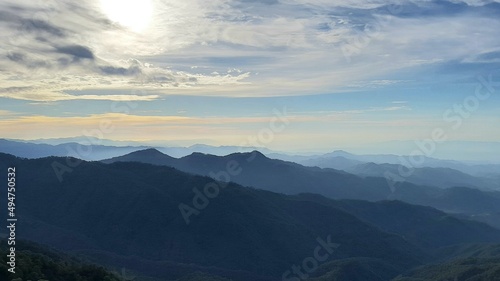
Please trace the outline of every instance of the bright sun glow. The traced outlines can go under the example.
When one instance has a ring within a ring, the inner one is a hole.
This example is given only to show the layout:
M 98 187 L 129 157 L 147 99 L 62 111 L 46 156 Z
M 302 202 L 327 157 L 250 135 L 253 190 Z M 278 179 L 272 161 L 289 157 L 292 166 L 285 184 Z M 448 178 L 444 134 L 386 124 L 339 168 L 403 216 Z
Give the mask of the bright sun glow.
M 101 7 L 103 11 L 108 17 L 111 20 L 121 25 L 126 27 L 135 32 L 142 32 L 147 28 L 151 21 L 153 14 L 153 9 L 152 5 L 151 0 L 101 0 Z

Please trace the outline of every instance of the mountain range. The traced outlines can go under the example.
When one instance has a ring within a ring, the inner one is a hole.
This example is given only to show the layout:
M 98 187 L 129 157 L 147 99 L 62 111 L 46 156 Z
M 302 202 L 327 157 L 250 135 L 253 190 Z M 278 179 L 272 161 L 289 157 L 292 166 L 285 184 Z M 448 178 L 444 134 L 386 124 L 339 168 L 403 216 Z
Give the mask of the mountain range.
M 500 190 L 500 180 L 490 177 L 485 177 L 473 176 L 455 169 L 438 167 L 423 167 L 410 169 L 402 165 L 392 164 L 376 164 L 371 162 L 369 163 L 363 163 L 342 169 L 348 172 L 365 177 L 383 177 L 388 173 L 395 176 L 395 180 L 404 180 L 418 185 L 435 186 L 443 188 L 447 188 L 459 186 L 464 186 L 486 190 Z
M 36 158 L 52 156 L 68 156 L 90 161 L 99 161 L 150 148 L 154 148 L 172 157 L 181 158 L 196 153 L 201 153 L 219 156 L 223 156 L 235 153 L 250 152 L 257 149 L 269 158 L 293 162 L 306 166 L 325 168 L 331 168 L 346 171 L 361 176 L 375 176 L 380 177 L 389 172 L 401 180 L 420 185 L 428 185 L 445 188 L 456 186 L 463 186 L 494 190 L 500 190 L 500 165 L 494 164 L 475 164 L 424 157 L 422 163 L 418 165 L 408 160 L 408 156 L 386 155 L 356 155 L 340 150 L 321 155 L 295 155 L 279 153 L 263 148 L 232 146 L 214 146 L 198 144 L 187 147 L 173 147 L 161 146 L 153 147 L 138 143 L 130 142 L 118 142 L 121 146 L 116 146 L 117 142 L 94 137 L 77 137 L 73 138 L 53 139 L 45 139 L 29 141 L 24 141 L 0 139 L 0 152 L 7 153 L 26 158 Z M 406 175 L 409 170 L 410 176 Z
M 396 199 L 414 204 L 434 207 L 447 212 L 470 215 L 470 216 L 500 212 L 500 192 L 494 191 L 484 191 L 459 185 L 445 189 L 433 186 L 419 185 L 407 181 L 391 184 L 386 178 L 374 176 L 358 176 L 342 171 L 328 168 L 308 167 L 295 163 L 269 158 L 257 151 L 249 153 L 236 153 L 225 156 L 218 156 L 196 153 L 180 158 L 176 158 L 166 155 L 155 149 L 148 149 L 101 161 L 105 163 L 124 162 L 137 162 L 169 166 L 185 172 L 212 177 L 218 180 L 235 182 L 242 185 L 255 187 L 269 191 L 287 194 L 314 193 L 335 199 L 353 199 L 375 201 L 389 199 Z M 228 165 L 234 165 L 236 173 L 228 173 Z M 473 176 L 464 176 L 469 179 Z M 446 168 L 441 170 L 449 172 Z
M 371 202 L 352 200 L 335 200 L 312 193 L 288 195 L 238 185 L 180 171 L 171 167 L 133 162 L 102 163 L 81 161 L 60 182 L 52 169 L 54 163 L 64 163 L 68 158 L 52 157 L 36 159 L 24 159 L 0 153 L 0 169 L 4 170 L 9 166 L 16 166 L 19 227 L 18 234 L 20 238 L 48 245 L 66 253 L 82 257 L 91 262 L 111 267 L 123 267 L 149 280 L 203 280 L 206 275 L 233 280 L 278 280 L 283 274 L 294 277 L 294 266 L 307 264 L 306 260 L 319 250 L 327 259 L 317 263 L 317 270 L 311 272 L 311 280 L 390 280 L 433 262 L 452 262 L 459 258 L 469 258 L 473 255 L 462 248 L 464 244 L 475 244 L 483 252 L 489 252 L 500 240 L 500 230 L 484 224 L 458 218 L 432 208 L 412 205 L 396 201 Z M 270 159 L 256 152 L 225 156 L 241 163 L 241 174 L 274 168 L 278 175 L 291 177 L 298 172 L 317 176 L 325 172 L 327 179 L 359 183 L 359 188 L 364 188 L 364 179 L 339 171 L 305 167 L 292 163 Z M 220 157 L 195 154 L 182 161 L 187 167 L 208 157 L 206 164 L 193 165 L 200 171 L 217 167 Z M 161 156 L 157 150 L 140 151 L 158 163 L 176 158 Z M 187 222 L 182 205 L 196 209 Z M 250 156 L 256 168 L 243 164 Z M 207 186 L 219 186 L 219 192 L 205 190 Z M 249 180 L 252 176 L 248 175 L 242 179 Z M 204 192 L 204 196 L 194 190 Z

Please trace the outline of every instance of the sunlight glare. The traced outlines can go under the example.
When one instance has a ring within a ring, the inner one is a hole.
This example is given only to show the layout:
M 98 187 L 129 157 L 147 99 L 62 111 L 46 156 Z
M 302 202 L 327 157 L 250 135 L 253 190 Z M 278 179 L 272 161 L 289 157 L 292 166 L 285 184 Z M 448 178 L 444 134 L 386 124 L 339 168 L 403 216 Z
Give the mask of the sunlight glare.
M 145 30 L 151 22 L 153 14 L 153 6 L 151 0 L 101 0 L 101 9 L 110 20 L 119 24 L 135 32 L 141 32 Z

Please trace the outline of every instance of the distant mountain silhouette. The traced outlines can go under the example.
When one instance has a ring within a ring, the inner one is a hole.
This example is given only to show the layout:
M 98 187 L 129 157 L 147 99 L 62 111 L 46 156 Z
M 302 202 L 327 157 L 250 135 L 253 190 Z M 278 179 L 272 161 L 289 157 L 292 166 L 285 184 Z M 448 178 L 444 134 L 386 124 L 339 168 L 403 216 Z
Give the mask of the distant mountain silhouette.
M 119 142 L 91 137 L 80 137 L 57 139 L 44 139 L 29 141 L 25 141 L 0 139 L 0 152 L 15 155 L 19 157 L 30 158 L 36 158 L 54 156 L 68 156 L 90 161 L 102 160 L 153 147 L 150 145 L 142 145 L 132 142 Z M 208 153 L 216 155 L 225 155 L 237 152 L 249 152 L 256 149 L 255 147 L 225 146 L 214 146 L 199 144 L 188 147 L 172 147 L 160 145 L 153 146 L 157 149 L 163 152 L 176 157 L 182 157 L 197 152 Z M 272 152 L 264 148 L 259 148 L 260 150 L 270 153 Z
M 411 170 L 401 165 L 391 164 L 376 164 L 371 162 L 356 165 L 345 169 L 344 170 L 350 173 L 362 176 L 383 177 L 388 172 L 397 175 L 403 175 L 403 179 L 418 185 L 425 185 L 446 188 L 460 186 L 472 187 L 472 188 L 500 190 L 500 182 L 495 182 L 486 178 L 477 177 L 449 168 L 433 168 L 429 167 L 415 168 Z M 409 172 L 409 176 L 405 175 Z
M 68 156 L 86 160 L 100 160 L 125 154 L 144 149 L 147 148 L 142 146 L 137 147 L 129 146 L 120 147 L 114 146 L 106 146 L 88 142 L 88 144 L 84 144 L 73 142 L 55 145 L 30 143 L 30 142 L 11 141 L 11 140 L 0 139 L 0 153 L 6 153 L 25 158 L 39 158 L 53 156 L 57 156 L 64 157 Z
M 334 156 L 330 157 L 322 157 L 311 159 L 304 160 L 297 162 L 305 166 L 316 166 L 322 168 L 331 168 L 341 170 L 347 170 L 352 167 L 356 166 L 360 164 L 364 164 L 365 162 L 360 161 L 347 158 L 344 156 Z
M 486 164 L 464 163 L 459 161 L 438 159 L 430 157 L 422 157 L 421 163 L 416 163 L 409 161 L 410 157 L 390 154 L 359 155 L 340 150 L 321 155 L 305 156 L 297 156 L 274 153 L 268 154 L 273 158 L 291 161 L 308 166 L 315 166 L 323 168 L 332 168 L 346 170 L 351 169 L 356 165 L 366 163 L 384 164 L 401 165 L 405 165 L 412 168 L 422 168 L 426 167 L 435 168 L 447 168 L 455 170 L 474 176 L 483 178 L 490 176 L 496 178 L 500 177 L 500 164 Z
M 160 143 L 153 145 L 141 145 L 135 142 L 120 142 L 83 136 L 73 138 L 51 139 L 44 139 L 28 141 L 0 139 L 0 152 L 12 154 L 19 157 L 34 158 L 53 156 L 68 156 L 90 161 L 101 160 L 121 156 L 125 154 L 153 147 L 166 154 L 176 158 L 187 156 L 193 153 L 200 153 L 221 156 L 236 153 L 248 153 L 254 150 L 259 150 L 270 158 L 293 162 L 307 166 L 316 166 L 322 168 L 331 168 L 339 170 L 347 170 L 359 164 L 368 163 L 401 165 L 401 159 L 409 157 L 387 154 L 359 155 L 340 150 L 320 155 L 297 155 L 278 153 L 263 147 L 219 146 L 214 146 L 202 144 L 197 144 L 187 147 L 173 147 L 165 146 Z M 480 177 L 491 186 L 498 186 L 500 175 L 500 164 L 475 164 L 425 157 L 425 161 L 416 168 L 426 167 L 454 169 L 473 176 Z

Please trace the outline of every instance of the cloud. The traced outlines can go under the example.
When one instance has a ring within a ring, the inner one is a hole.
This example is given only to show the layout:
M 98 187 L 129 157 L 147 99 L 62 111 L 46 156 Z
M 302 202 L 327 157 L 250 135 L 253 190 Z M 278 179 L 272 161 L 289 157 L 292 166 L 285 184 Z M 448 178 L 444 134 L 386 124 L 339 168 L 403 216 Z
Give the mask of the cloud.
M 88 48 L 84 46 L 78 45 L 69 45 L 71 46 L 66 46 L 56 47 L 56 51 L 60 53 L 71 55 L 74 59 L 74 60 L 87 59 L 94 60 L 94 55 L 92 51 Z
M 25 58 L 23 54 L 14 52 L 15 53 L 11 53 L 7 54 L 7 58 L 12 61 L 17 62 L 22 62 L 26 59 Z
M 0 32 L 3 36 L 0 42 L 0 67 L 4 73 L 0 76 L 3 88 L 31 87 L 30 94 L 8 95 L 8 90 L 2 91 L 4 97 L 43 100 L 65 98 L 64 94 L 71 90 L 102 89 L 141 89 L 154 91 L 158 96 L 176 93 L 236 96 L 276 96 L 312 94 L 388 86 L 397 83 L 405 83 L 409 79 L 393 78 L 404 70 L 409 73 L 425 66 L 456 61 L 484 63 L 497 62 L 497 50 L 500 40 L 497 35 L 500 25 L 498 19 L 499 5 L 491 1 L 405 1 L 353 0 L 331 1 L 275 0 L 153 1 L 154 13 L 151 17 L 151 28 L 139 33 L 111 21 L 99 7 L 99 1 L 78 2 L 69 0 L 38 3 L 26 0 L 7 0 L 0 2 Z M 227 72 L 237 68 L 239 72 Z
M 140 68 L 136 67 L 125 68 L 123 67 L 106 66 L 102 66 L 98 68 L 100 69 L 100 70 L 103 74 L 112 75 L 123 75 L 121 76 L 137 75 L 141 73 L 141 72 Z
M 475 56 L 469 58 L 465 58 L 462 62 L 469 63 L 484 63 L 488 64 L 493 63 L 500 63 L 500 50 L 496 50 L 494 51 L 490 51 L 475 55 Z
M 0 97 L 5 98 L 13 98 L 21 100 L 37 101 L 44 102 L 64 101 L 73 100 L 97 100 L 120 101 L 149 101 L 154 100 L 160 97 L 157 95 L 107 95 L 72 95 L 63 93 L 49 92 L 51 93 L 42 94 L 30 92 L 18 92 L 14 95 L 10 94 L 5 94 L 0 92 Z
M 65 33 L 63 29 L 61 28 L 56 27 L 46 22 L 46 21 L 34 19 L 26 20 L 23 19 L 21 22 L 23 29 L 24 32 L 30 32 L 35 34 L 39 36 L 41 32 L 50 35 L 58 37 L 65 37 Z
M 382 80 L 362 81 L 349 85 L 349 87 L 358 88 L 375 88 L 398 84 L 402 83 L 409 82 L 408 80 L 391 80 L 386 79 Z
M 0 116 L 5 117 L 18 115 L 20 113 L 12 112 L 14 111 L 4 110 L 0 110 Z

